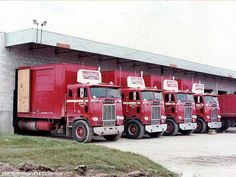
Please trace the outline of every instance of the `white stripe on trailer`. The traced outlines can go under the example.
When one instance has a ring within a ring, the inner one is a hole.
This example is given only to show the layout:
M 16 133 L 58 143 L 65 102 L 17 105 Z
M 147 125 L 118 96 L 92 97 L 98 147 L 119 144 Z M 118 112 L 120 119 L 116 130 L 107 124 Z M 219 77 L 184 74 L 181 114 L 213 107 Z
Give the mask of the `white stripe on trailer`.
M 88 100 L 68 100 L 65 102 L 70 103 L 76 103 L 76 102 L 80 103 L 84 102 L 88 102 Z
M 123 104 L 140 104 L 140 102 L 123 102 Z

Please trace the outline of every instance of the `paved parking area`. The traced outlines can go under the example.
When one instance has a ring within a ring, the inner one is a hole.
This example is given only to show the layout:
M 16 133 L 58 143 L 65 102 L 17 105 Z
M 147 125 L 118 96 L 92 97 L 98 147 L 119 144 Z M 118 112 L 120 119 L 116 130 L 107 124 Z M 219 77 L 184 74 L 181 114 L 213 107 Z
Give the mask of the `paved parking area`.
M 160 164 L 173 171 L 180 174 L 185 177 L 236 177 L 236 127 L 233 128 L 230 128 L 227 132 L 213 135 L 207 134 L 194 134 L 190 136 L 185 136 L 179 135 L 175 137 L 168 137 L 164 136 L 160 138 L 145 138 L 137 140 L 131 140 L 123 138 L 116 142 L 112 142 L 98 141 L 94 143 L 97 144 L 121 150 L 128 151 L 136 153 L 141 154 Z

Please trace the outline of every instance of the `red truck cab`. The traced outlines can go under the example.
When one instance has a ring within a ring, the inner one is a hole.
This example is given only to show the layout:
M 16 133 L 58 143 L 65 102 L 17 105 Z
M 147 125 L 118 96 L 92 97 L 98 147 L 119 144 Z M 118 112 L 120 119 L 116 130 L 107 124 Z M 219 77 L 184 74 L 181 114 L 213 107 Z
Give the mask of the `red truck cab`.
M 20 130 L 43 131 L 65 134 L 68 136 L 72 136 L 77 142 L 90 142 L 94 135 L 103 136 L 105 139 L 110 141 L 119 139 L 124 130 L 123 121 L 123 115 L 121 99 L 121 94 L 118 86 L 102 84 L 101 81 L 101 73 L 93 67 L 71 64 L 53 64 L 49 65 L 24 67 L 18 68 L 17 97 L 17 116 L 14 121 L 14 126 Z
M 165 78 L 161 76 L 151 75 L 147 75 L 145 76 L 144 77 L 146 82 L 149 86 L 153 86 L 162 87 L 164 91 L 163 92 L 162 91 L 164 100 L 165 108 L 165 113 L 167 118 L 166 120 L 167 126 L 167 130 L 165 131 L 165 135 L 175 135 L 179 132 L 185 135 L 189 135 L 193 132 L 197 125 L 195 121 L 196 121 L 196 112 L 195 108 L 194 99 L 192 93 L 185 91 L 179 91 L 178 88 L 178 82 L 174 80 L 170 80 Z
M 129 138 L 135 139 L 136 138 L 142 138 L 144 135 L 146 133 L 152 137 L 158 137 L 163 134 L 167 127 L 165 123 L 166 116 L 165 115 L 163 99 L 161 91 L 154 88 L 146 88 L 144 81 L 142 77 L 136 77 L 134 73 L 127 72 L 123 71 L 102 71 L 104 82 L 113 82 L 116 84 L 121 86 L 122 96 L 123 110 L 125 129 L 125 135 Z
M 188 92 L 174 91 L 164 91 L 163 94 L 165 105 L 166 114 L 167 118 L 166 123 L 167 121 L 167 129 L 165 133 L 167 135 L 176 135 L 178 131 L 183 134 L 185 135 L 189 135 L 193 132 L 197 125 L 196 122 L 196 113 L 193 96 L 192 94 Z
M 220 118 L 221 120 L 219 105 L 218 96 L 216 95 L 205 93 L 204 92 L 204 85 L 202 84 L 194 83 L 192 87 L 192 91 L 195 93 L 194 96 L 195 103 L 196 107 L 197 119 L 197 127 L 194 132 L 198 133 L 202 133 L 206 131 L 208 129 L 217 129 L 221 128 L 222 124 Z

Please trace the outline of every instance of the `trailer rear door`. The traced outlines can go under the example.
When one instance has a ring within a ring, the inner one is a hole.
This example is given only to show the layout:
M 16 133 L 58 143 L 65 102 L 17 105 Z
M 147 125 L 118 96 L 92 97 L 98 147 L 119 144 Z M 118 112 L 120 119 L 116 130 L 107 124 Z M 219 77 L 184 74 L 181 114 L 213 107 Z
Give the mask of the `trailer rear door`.
M 22 70 L 18 70 L 18 85 L 17 92 L 18 90 L 17 106 L 17 111 L 23 113 L 29 113 L 30 111 L 30 69 L 20 69 Z

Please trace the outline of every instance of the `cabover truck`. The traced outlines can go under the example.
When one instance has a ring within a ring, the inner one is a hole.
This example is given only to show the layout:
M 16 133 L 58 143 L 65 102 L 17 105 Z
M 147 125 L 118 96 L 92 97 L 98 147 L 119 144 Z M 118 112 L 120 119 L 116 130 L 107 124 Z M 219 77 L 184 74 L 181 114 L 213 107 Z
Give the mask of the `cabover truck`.
M 146 132 L 150 137 L 158 137 L 163 134 L 167 127 L 165 123 L 166 116 L 165 115 L 163 99 L 162 95 L 160 91 L 154 88 L 146 88 L 144 81 L 141 73 L 141 76 L 131 72 L 121 71 L 114 70 L 116 71 L 103 71 L 102 74 L 103 82 L 111 83 L 111 82 L 117 85 L 121 86 L 122 96 L 123 110 L 125 131 L 125 135 L 129 138 L 133 139 L 142 138 Z
M 180 79 L 178 80 L 179 88 L 182 90 L 191 90 L 194 94 L 194 98 L 196 109 L 197 118 L 196 123 L 197 121 L 197 127 L 194 132 L 197 133 L 201 133 L 205 132 L 210 129 L 218 129 L 221 127 L 221 123 L 220 118 L 221 118 L 220 113 L 218 98 L 218 97 L 219 96 L 208 93 L 204 93 L 204 84 L 201 84 L 200 81 L 197 82 L 192 79 L 193 80 L 184 79 Z
M 196 83 L 194 83 L 192 87 L 192 92 L 194 93 L 194 97 L 196 109 L 197 118 L 196 123 L 197 121 L 197 127 L 194 132 L 197 133 L 202 133 L 210 129 L 217 129 L 221 128 L 222 123 L 221 122 L 220 110 L 219 106 L 218 97 L 219 96 L 207 93 L 204 93 L 204 84 Z
M 182 91 L 178 90 L 178 82 L 175 80 L 164 79 L 164 81 L 162 76 L 150 75 L 145 75 L 144 78 L 146 83 L 148 83 L 148 86 L 153 86 L 151 87 L 158 86 L 156 87 L 161 86 L 164 88 L 158 88 L 165 90 L 161 93 L 163 93 L 165 108 L 165 113 L 167 118 L 166 120 L 167 126 L 167 130 L 165 131 L 165 135 L 175 135 L 179 132 L 183 134 L 184 135 L 189 135 L 194 131 L 197 126 L 196 121 L 197 115 L 196 117 L 196 112 L 194 100 L 192 93 L 187 91 Z
M 94 135 L 103 136 L 106 140 L 111 141 L 119 139 L 124 129 L 123 122 L 123 116 L 121 98 L 119 87 L 112 85 L 106 85 L 101 83 L 101 72 L 94 67 L 74 64 L 66 64 L 53 64 L 37 66 L 30 66 L 20 67 L 17 69 L 15 94 L 16 102 L 15 104 L 17 113 L 14 117 L 14 121 L 13 122 L 16 132 L 20 132 L 24 130 L 49 132 L 57 133 L 63 135 L 72 136 L 75 141 L 82 142 L 90 142 Z
M 235 126 L 236 124 L 236 94 L 229 94 L 227 95 L 219 95 L 219 100 L 220 110 L 222 126 L 220 129 L 220 130 L 224 131 L 228 129 L 231 126 Z

